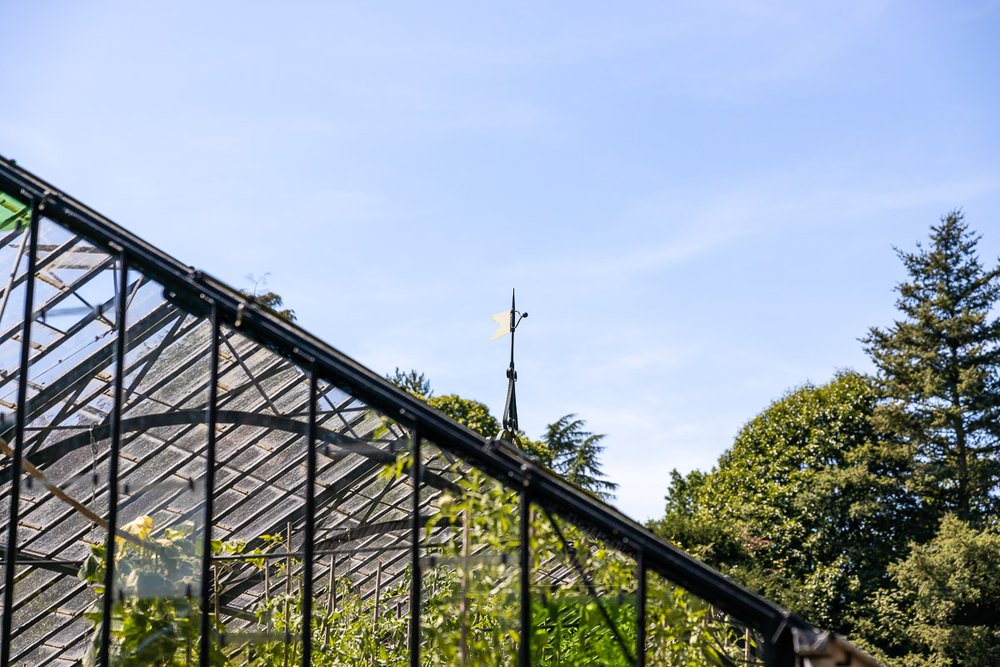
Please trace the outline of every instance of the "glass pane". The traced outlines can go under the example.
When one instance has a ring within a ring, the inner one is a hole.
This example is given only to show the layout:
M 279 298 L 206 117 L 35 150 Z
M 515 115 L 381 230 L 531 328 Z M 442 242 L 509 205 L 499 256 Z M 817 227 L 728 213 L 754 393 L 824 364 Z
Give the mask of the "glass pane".
M 425 466 L 422 482 L 422 581 L 421 632 L 423 665 L 516 665 L 520 616 L 519 585 L 519 495 L 486 474 L 460 462 L 444 451 L 428 443 L 421 447 Z
M 103 573 L 102 557 L 107 534 L 110 433 L 106 424 L 112 409 L 110 391 L 114 370 L 116 278 L 119 268 L 115 259 L 50 221 L 40 221 L 37 269 L 34 279 L 34 315 L 31 334 L 25 440 L 25 458 L 18 532 L 18 556 L 25 561 L 16 578 L 11 660 L 15 664 L 36 664 L 55 659 L 73 660 L 84 654 L 88 624 L 81 615 L 97 603 L 95 580 Z M 4 314 L 0 342 L 4 363 L 18 363 L 21 315 Z M 16 402 L 16 382 L 7 382 L 0 391 L 6 401 Z M 91 566 L 100 560 L 102 568 L 84 573 L 85 582 L 77 577 L 82 562 Z M 15 279 L 16 290 L 23 290 L 27 283 Z
M 301 589 L 309 386 L 308 377 L 294 364 L 229 327 L 221 327 L 219 353 L 217 456 L 213 536 L 216 545 L 213 557 L 213 603 L 218 621 L 214 646 L 233 661 L 276 660 L 276 664 L 294 664 L 301 659 Z
M 314 665 L 399 665 L 407 662 L 410 573 L 410 521 L 413 493 L 408 464 L 412 453 L 410 434 L 395 422 L 330 384 L 320 382 L 317 410 L 319 448 L 316 494 L 317 515 L 314 569 L 314 622 L 313 629 Z
M 567 521 L 562 519 L 533 504 L 531 521 L 532 573 L 532 626 L 531 649 L 533 665 L 633 665 L 636 641 L 636 566 L 634 560 L 602 539 Z
M 115 573 L 111 653 L 113 665 L 131 665 L 173 661 L 182 664 L 197 659 L 200 618 L 201 559 L 204 526 L 208 388 L 208 372 L 211 355 L 211 328 L 206 318 L 193 316 L 165 299 L 163 286 L 132 270 L 128 280 L 121 450 L 119 485 L 117 563 Z
M 701 665 L 722 667 L 763 665 L 763 641 L 759 634 L 736 621 L 696 596 L 672 584 L 655 572 L 649 571 L 647 575 L 646 632 L 646 656 L 648 665 Z

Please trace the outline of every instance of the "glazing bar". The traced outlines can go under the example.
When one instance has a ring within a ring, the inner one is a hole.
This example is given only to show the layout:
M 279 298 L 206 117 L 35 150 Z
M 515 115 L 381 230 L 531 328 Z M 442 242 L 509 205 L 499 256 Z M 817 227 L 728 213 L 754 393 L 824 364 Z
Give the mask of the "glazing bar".
M 647 573 L 644 554 L 641 548 L 637 553 L 636 563 L 637 567 L 637 621 L 636 644 L 636 656 L 635 663 L 636 667 L 645 667 L 646 663 L 646 610 L 647 588 Z
M 218 418 L 219 344 L 220 338 L 220 331 L 217 306 L 213 301 L 210 313 L 211 326 L 210 361 L 209 368 L 210 376 L 207 415 L 208 428 L 206 448 L 205 492 L 205 513 L 203 535 L 203 548 L 201 568 L 199 662 L 199 667 L 209 667 L 211 650 L 211 606 L 212 529 L 214 518 L 214 504 L 216 457 L 216 434 Z
M 112 617 L 114 597 L 114 571 L 117 530 L 119 491 L 119 455 L 121 447 L 124 361 L 126 343 L 126 309 L 128 289 L 128 268 L 126 255 L 123 251 L 119 257 L 115 307 L 116 317 L 116 335 L 114 353 L 113 405 L 111 415 L 110 433 L 111 447 L 109 457 L 108 488 L 108 524 L 105 549 L 105 570 L 98 666 L 110 667 L 110 652 Z
M 420 667 L 420 614 L 421 592 L 420 545 L 420 516 L 421 464 L 421 434 L 418 428 L 414 426 L 413 433 L 412 462 L 410 469 L 413 489 L 410 532 L 411 546 L 410 628 L 409 633 L 409 667 Z
M 10 477 L 11 481 L 6 553 L 4 567 L 3 614 L 0 624 L 0 667 L 9 667 L 12 623 L 14 610 L 13 595 L 17 556 L 17 526 L 20 498 L 20 481 L 24 447 L 28 379 L 28 370 L 30 359 L 31 324 L 33 315 L 34 279 L 37 262 L 39 215 L 45 204 L 34 199 L 30 219 L 27 275 L 23 316 L 15 426 L 15 444 Z
M 519 667 L 529 667 L 531 662 L 530 651 L 531 617 L 530 578 L 530 528 L 531 506 L 528 490 L 526 488 L 521 491 L 520 498 L 520 521 L 519 532 L 520 550 L 519 554 L 520 566 L 520 618 Z
M 315 368 L 309 367 L 309 396 L 307 438 L 305 511 L 304 552 L 302 587 L 302 667 L 310 667 L 312 655 L 313 580 L 313 567 L 316 503 L 315 492 L 317 469 L 317 407 L 318 395 Z

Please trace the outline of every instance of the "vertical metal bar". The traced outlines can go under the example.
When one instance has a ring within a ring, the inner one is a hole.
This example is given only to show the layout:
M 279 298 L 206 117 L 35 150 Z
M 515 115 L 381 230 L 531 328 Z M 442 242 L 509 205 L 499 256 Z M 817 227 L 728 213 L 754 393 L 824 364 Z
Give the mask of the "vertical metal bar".
M 783 620 L 776 628 L 769 632 L 765 642 L 765 667 L 795 667 L 796 661 L 795 651 L 792 639 L 792 632 L 787 620 Z
M 285 579 L 284 618 L 283 667 L 288 667 L 289 659 L 289 652 L 291 639 L 290 626 L 290 601 L 291 597 L 292 565 L 292 521 L 286 522 L 286 536 Z
M 531 505 L 530 498 L 527 488 L 521 491 L 519 536 L 520 548 L 519 558 L 520 564 L 520 634 L 518 667 L 529 667 L 531 662 L 530 644 L 531 626 L 530 565 L 530 527 Z
M 315 367 L 309 369 L 309 399 L 307 431 L 305 517 L 302 593 L 302 666 L 310 667 L 312 652 L 313 584 L 313 566 L 316 502 L 315 497 L 315 489 L 317 469 L 317 456 L 316 452 L 317 438 L 317 407 L 318 395 Z
M 644 552 L 640 549 L 637 556 L 637 603 L 636 659 L 635 663 L 636 667 L 645 667 L 646 661 L 646 627 L 647 573 Z
M 420 517 L 421 453 L 421 435 L 419 429 L 415 427 L 413 433 L 412 461 L 410 470 L 413 489 L 410 532 L 411 544 L 411 577 L 410 598 L 409 667 L 420 667 L 420 615 L 421 593 L 420 544 Z
M 468 642 L 470 606 L 469 601 L 470 586 L 469 567 L 469 560 L 471 548 L 471 541 L 470 528 L 471 518 L 469 510 L 465 509 L 463 513 L 462 579 L 462 593 L 460 611 L 461 620 L 460 627 L 460 664 L 464 667 L 468 664 Z
M 214 500 L 216 465 L 216 437 L 218 414 L 219 346 L 220 332 L 217 307 L 213 302 L 210 313 L 211 332 L 209 374 L 210 374 L 207 413 L 208 430 L 206 448 L 205 493 L 205 506 L 201 571 L 200 610 L 199 667 L 209 667 L 211 648 L 211 614 L 210 610 L 212 555 L 212 530 L 214 518 Z
M 112 622 L 112 611 L 114 596 L 114 568 L 117 531 L 119 459 L 121 444 L 121 418 L 123 399 L 124 358 L 126 343 L 126 301 L 128 268 L 125 253 L 120 253 L 118 280 L 116 288 L 116 337 L 114 353 L 113 405 L 111 419 L 111 443 L 109 457 L 108 488 L 108 524 L 106 540 L 104 592 L 102 602 L 102 617 L 98 664 L 107 667 L 110 663 L 110 633 Z
M 28 369 L 30 358 L 31 324 L 33 313 L 34 276 L 37 263 L 39 213 L 44 204 L 33 200 L 30 221 L 28 259 L 21 339 L 20 363 L 15 424 L 15 444 L 11 466 L 11 481 L 7 540 L 4 567 L 3 614 L 0 624 L 0 667 L 8 667 L 10 660 L 10 646 L 12 638 L 13 594 L 17 553 L 17 523 L 19 512 L 21 471 L 23 458 L 27 403 Z

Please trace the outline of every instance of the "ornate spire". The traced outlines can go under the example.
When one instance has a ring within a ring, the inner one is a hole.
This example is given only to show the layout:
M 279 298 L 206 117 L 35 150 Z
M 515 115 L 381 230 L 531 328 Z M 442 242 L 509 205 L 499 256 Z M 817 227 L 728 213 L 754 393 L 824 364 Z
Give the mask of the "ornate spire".
M 503 438 L 515 443 L 519 443 L 519 434 L 515 386 L 517 379 L 514 355 L 514 334 L 521 320 L 527 317 L 528 313 L 522 313 L 516 310 L 515 291 L 512 289 L 512 296 L 511 309 L 494 315 L 493 319 L 498 322 L 500 328 L 493 334 L 492 341 L 509 334 L 511 335 L 510 348 L 510 363 L 506 373 L 508 380 L 508 387 L 502 421 L 502 427 L 498 437 Z

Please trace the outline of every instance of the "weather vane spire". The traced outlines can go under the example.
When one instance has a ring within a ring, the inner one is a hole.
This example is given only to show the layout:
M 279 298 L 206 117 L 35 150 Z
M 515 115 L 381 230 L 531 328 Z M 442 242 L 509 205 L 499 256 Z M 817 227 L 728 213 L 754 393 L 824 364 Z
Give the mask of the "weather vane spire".
M 519 441 L 515 385 L 517 378 L 514 356 L 514 334 L 521 320 L 528 317 L 528 312 L 522 313 L 516 309 L 515 290 L 512 289 L 512 300 L 510 310 L 496 314 L 491 318 L 500 325 L 490 340 L 496 340 L 508 334 L 511 336 L 510 345 L 510 362 L 507 371 L 508 385 L 501 430 L 497 437 L 502 437 L 516 443 Z

